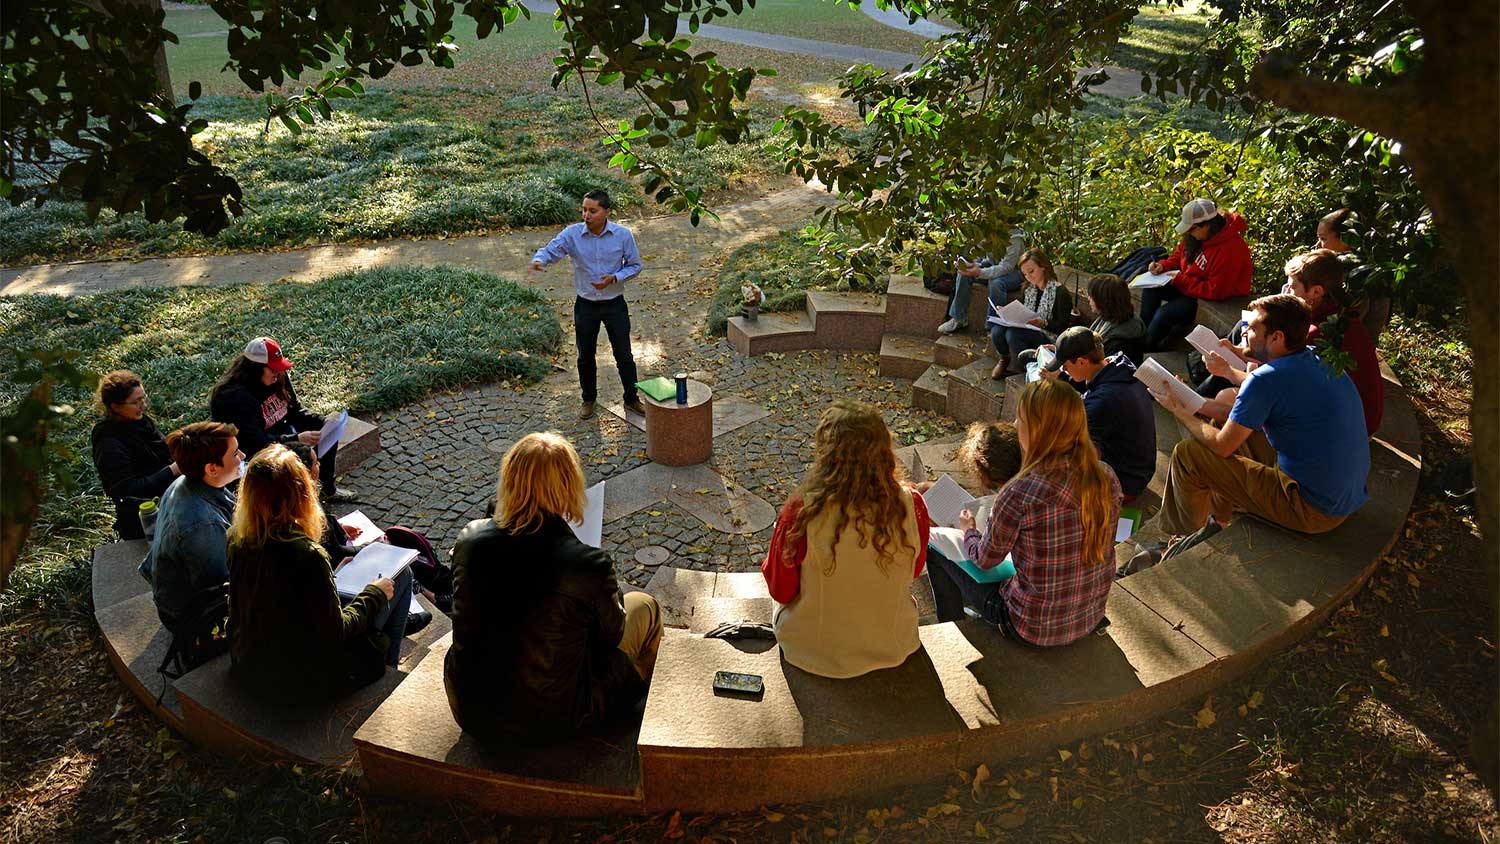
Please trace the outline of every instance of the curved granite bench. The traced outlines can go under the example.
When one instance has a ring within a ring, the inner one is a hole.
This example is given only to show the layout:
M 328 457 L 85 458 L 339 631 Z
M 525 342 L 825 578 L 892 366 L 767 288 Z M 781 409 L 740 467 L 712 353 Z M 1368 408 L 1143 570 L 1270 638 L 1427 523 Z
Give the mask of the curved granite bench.
M 163 720 L 214 750 L 336 763 L 355 751 L 369 789 L 399 799 L 461 801 L 483 810 L 509 814 L 588 815 L 675 810 L 727 811 L 822 799 L 930 780 L 959 768 L 998 763 L 1133 723 L 1195 700 L 1255 667 L 1313 630 L 1361 587 L 1400 532 L 1420 476 L 1420 432 L 1410 403 L 1394 380 L 1389 386 L 1384 427 L 1372 442 L 1371 502 L 1336 530 L 1319 537 L 1300 536 L 1248 518 L 1167 563 L 1115 583 L 1107 601 L 1108 628 L 1071 646 L 1040 651 L 1003 640 L 992 627 L 972 620 L 921 626 L 922 648 L 901 666 L 845 681 L 814 677 L 784 662 L 773 643 L 712 641 L 697 634 L 723 619 L 769 618 L 772 605 L 758 573 L 727 574 L 661 569 L 649 588 L 661 601 L 668 624 L 642 723 L 580 738 L 569 746 L 497 752 L 479 748 L 453 724 L 442 686 L 442 656 L 448 645 L 446 618 L 435 622 L 406 665 L 366 697 L 280 725 L 225 690 L 221 663 L 211 663 L 178 681 L 158 707 L 153 675 L 163 643 L 140 578 L 134 587 L 117 573 L 143 550 L 125 543 L 100 549 L 95 560 L 96 613 L 114 664 L 134 692 Z M 717 669 L 763 675 L 767 690 L 761 700 L 717 696 L 710 685 Z M 1157 427 L 1161 462 L 1182 434 L 1175 424 Z M 1116 549 L 1122 559 L 1135 550 L 1128 541 Z

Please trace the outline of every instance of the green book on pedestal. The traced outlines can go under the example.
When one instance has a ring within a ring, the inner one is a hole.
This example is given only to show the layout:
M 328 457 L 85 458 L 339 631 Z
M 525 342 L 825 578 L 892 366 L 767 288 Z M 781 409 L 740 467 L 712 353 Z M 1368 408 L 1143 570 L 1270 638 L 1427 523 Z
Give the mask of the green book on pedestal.
M 676 394 L 676 385 L 673 379 L 661 376 L 638 382 L 636 384 L 638 389 L 657 401 L 664 401 L 674 398 Z

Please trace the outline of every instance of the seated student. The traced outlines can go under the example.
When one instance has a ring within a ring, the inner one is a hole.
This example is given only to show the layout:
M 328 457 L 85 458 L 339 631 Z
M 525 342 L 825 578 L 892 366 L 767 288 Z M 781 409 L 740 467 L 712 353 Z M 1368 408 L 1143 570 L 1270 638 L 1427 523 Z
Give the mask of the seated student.
M 327 553 L 317 543 L 326 528 L 314 478 L 293 452 L 273 443 L 248 461 L 228 539 L 230 586 L 229 633 L 232 677 L 254 696 L 275 702 L 304 703 L 336 697 L 380 679 L 386 667 L 397 665 L 410 601 L 412 576 L 409 567 L 394 578 L 379 576 L 342 608 Z
M 1317 222 L 1315 248 L 1330 250 L 1337 255 L 1345 270 L 1344 277 L 1351 286 L 1360 293 L 1350 304 L 1355 312 L 1361 319 L 1373 343 L 1378 343 L 1379 338 L 1389 323 L 1391 303 L 1389 296 L 1372 296 L 1362 289 L 1361 281 L 1372 270 L 1345 240 L 1345 235 L 1357 220 L 1357 215 L 1346 206 L 1326 215 Z
M 1322 322 L 1337 313 L 1345 323 L 1339 349 L 1351 358 L 1352 364 L 1346 369 L 1360 396 L 1367 433 L 1373 435 L 1383 420 L 1384 388 L 1374 344 L 1357 313 L 1343 309 L 1342 279 L 1345 266 L 1331 250 L 1316 250 L 1293 257 L 1284 268 L 1288 280 L 1282 292 L 1296 297 L 1310 308 L 1311 322 L 1307 336 L 1308 345 L 1313 347 L 1322 335 Z M 1220 390 L 1212 394 L 1217 399 L 1232 404 L 1235 390 L 1248 374 L 1232 369 L 1221 355 L 1208 355 L 1203 362 L 1213 377 L 1202 386 Z M 1235 353 L 1254 361 L 1254 356 L 1248 349 L 1229 346 Z
M 628 714 L 647 691 L 662 633 L 660 610 L 653 597 L 642 592 L 620 594 L 610 555 L 579 540 L 568 523 L 582 521 L 585 504 L 584 476 L 576 451 L 566 439 L 555 433 L 532 433 L 522 438 L 503 456 L 494 517 L 473 521 L 461 531 L 454 552 L 453 640 L 444 665 L 448 702 L 460 728 L 486 743 L 561 741 L 610 717 Z
M 939 333 L 950 334 L 966 329 L 968 325 L 967 319 L 972 296 L 972 285 L 981 281 L 986 283 L 989 301 L 1003 306 L 1012 294 L 1021 287 L 1023 279 L 1018 269 L 1019 258 L 1025 248 L 1024 231 L 1019 228 L 1011 228 L 1009 232 L 1010 239 L 1004 256 L 997 262 L 982 261 L 978 263 L 968 263 L 957 268 L 954 290 L 948 309 L 949 319 L 939 326 Z
M 1133 363 L 1139 363 L 1143 357 L 1146 334 L 1145 325 L 1135 311 L 1127 283 L 1118 276 L 1108 273 L 1093 276 L 1086 293 L 1090 309 L 1096 316 L 1090 328 L 1102 338 L 1105 355 L 1125 354 Z
M 1064 645 L 1094 631 L 1103 619 L 1107 595 L 1114 578 L 1114 538 L 1122 495 L 1112 470 L 1100 460 L 1090 439 L 1083 403 L 1075 389 L 1051 379 L 1028 384 L 1021 396 L 1015 428 L 1025 459 L 1019 473 L 1001 488 L 991 509 L 985 533 L 977 531 L 972 513 L 965 509 L 960 516 L 965 551 L 978 567 L 991 570 L 1010 557 L 1016 574 L 998 584 L 980 584 L 955 563 L 933 554 L 929 570 L 939 621 L 961 620 L 966 604 L 1009 636 L 1036 646 Z
M 1072 297 L 1068 290 L 1058 281 L 1054 267 L 1044 250 L 1034 247 L 1022 254 L 1019 267 L 1026 282 L 1021 298 L 1021 303 L 1039 316 L 1029 327 L 1013 327 L 990 324 L 991 341 L 1001 358 L 992 371 L 991 378 L 998 380 L 1010 373 L 1019 372 L 1016 366 L 1021 352 L 1037 348 L 1053 339 L 1070 324 L 1072 317 Z
M 921 575 L 925 562 L 929 523 L 922 498 L 903 482 L 905 472 L 896 462 L 891 435 L 877 409 L 862 403 L 840 398 L 823 412 L 814 436 L 814 457 L 805 479 L 783 507 L 761 569 L 776 605 L 773 622 L 783 655 L 793 665 L 821 677 L 846 678 L 899 665 L 920 647 L 917 610 L 910 590 L 912 580 Z
M 1140 317 L 1147 326 L 1149 350 L 1158 349 L 1173 336 L 1191 329 L 1196 321 L 1198 300 L 1221 300 L 1249 294 L 1253 269 L 1251 254 L 1243 236 L 1247 228 L 1244 218 L 1235 212 L 1221 212 L 1211 199 L 1194 199 L 1185 205 L 1176 232 L 1183 237 L 1172 255 L 1160 262 L 1152 262 L 1147 269 L 1153 273 L 1180 271 L 1168 285 L 1142 290 Z
M 268 337 L 259 337 L 249 342 L 242 353 L 236 356 L 210 392 L 210 409 L 214 420 L 235 424 L 239 430 L 245 452 L 250 458 L 271 443 L 302 442 L 315 447 L 319 442 L 325 418 L 304 409 L 298 399 L 287 374 L 293 367 L 275 340 Z M 335 489 L 336 459 L 338 446 L 334 445 L 321 459 L 320 480 L 322 497 L 335 500 L 347 497 Z
M 318 538 L 318 543 L 328 556 L 332 568 L 336 571 L 340 565 L 357 554 L 360 549 L 353 544 L 361 538 L 360 528 L 341 524 L 325 502 L 320 498 L 319 505 L 325 519 L 325 527 L 322 535 Z M 294 454 L 314 478 L 318 478 L 320 467 L 315 448 L 299 441 L 284 446 Z M 409 612 L 405 635 L 410 636 L 425 628 L 432 619 L 431 614 L 423 610 L 419 612 Z M 430 601 L 434 598 L 433 594 L 423 589 L 419 583 L 413 582 L 413 592 L 423 592 Z M 385 541 L 382 536 L 374 541 Z
M 223 585 L 228 579 L 226 536 L 236 502 L 235 493 L 226 488 L 238 477 L 243 454 L 239 449 L 235 426 L 215 422 L 197 422 L 171 433 L 166 439 L 167 447 L 183 474 L 168 487 L 161 500 L 152 544 L 138 571 L 152 584 L 154 601 L 164 626 L 176 633 L 195 616 L 194 608 L 205 593 Z
M 1043 378 L 1058 378 L 1061 372 L 1069 383 L 1081 392 L 1087 417 L 1089 435 L 1102 460 L 1114 470 L 1126 500 L 1132 499 L 1145 489 L 1155 471 L 1156 455 L 1155 414 L 1149 392 L 1144 384 L 1135 377 L 1136 367 L 1123 353 L 1105 357 L 1102 338 L 1089 328 L 1073 327 L 1062 333 L 1055 347 L 1056 354 L 1051 366 L 1042 370 Z
M 1219 428 L 1206 423 L 1170 395 L 1152 395 L 1181 421 L 1192 436 L 1178 443 L 1172 453 L 1161 516 L 1167 530 L 1189 536 L 1171 545 L 1163 560 L 1215 534 L 1241 511 L 1286 528 L 1307 533 L 1322 533 L 1333 529 L 1365 502 L 1370 455 L 1359 394 L 1347 373 L 1334 378 L 1305 342 L 1311 318 L 1307 305 L 1295 296 L 1281 294 L 1259 298 L 1250 304 L 1256 313 L 1244 332 L 1252 357 L 1265 362 L 1249 371 Z M 1248 447 L 1255 433 L 1261 431 L 1276 455 L 1273 466 L 1264 450 Z M 1219 416 L 1210 402 L 1204 411 Z
M 119 538 L 124 540 L 145 538 L 138 510 L 141 502 L 160 496 L 182 472 L 172 459 L 165 439 L 147 412 L 148 398 L 139 376 L 128 370 L 115 370 L 104 375 L 97 388 L 96 397 L 104 417 L 96 423 L 91 432 L 92 459 L 105 493 L 115 502 L 116 515 L 114 527 Z

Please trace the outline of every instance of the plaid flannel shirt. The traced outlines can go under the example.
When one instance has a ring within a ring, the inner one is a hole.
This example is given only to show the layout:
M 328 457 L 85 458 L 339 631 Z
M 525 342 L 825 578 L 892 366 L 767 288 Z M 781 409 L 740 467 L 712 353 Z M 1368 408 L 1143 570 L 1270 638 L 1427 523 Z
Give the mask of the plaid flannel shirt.
M 1115 572 L 1112 559 L 1084 563 L 1083 533 L 1077 496 L 1069 486 L 1066 467 L 1053 463 L 1010 483 L 997 495 L 984 536 L 972 529 L 965 534 L 965 550 L 979 567 L 987 569 L 1001 564 L 1009 553 L 1017 575 L 999 586 L 1014 628 L 1026 641 L 1039 646 L 1065 645 L 1092 632 L 1102 619 Z M 1121 489 L 1113 471 L 1104 465 L 1111 484 L 1110 536 L 1119 516 Z M 1112 555 L 1113 542 L 1105 552 Z

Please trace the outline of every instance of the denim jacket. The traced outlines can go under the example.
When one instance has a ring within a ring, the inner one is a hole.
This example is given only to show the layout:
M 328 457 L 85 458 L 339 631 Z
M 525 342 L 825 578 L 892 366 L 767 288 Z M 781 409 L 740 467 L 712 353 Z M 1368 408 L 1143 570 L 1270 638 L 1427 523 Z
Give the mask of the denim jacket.
M 163 494 L 151 548 L 139 568 L 140 573 L 152 584 L 155 603 L 164 622 L 182 618 L 197 592 L 228 580 L 226 534 L 231 521 L 236 500 L 235 492 L 183 476 L 174 481 Z

